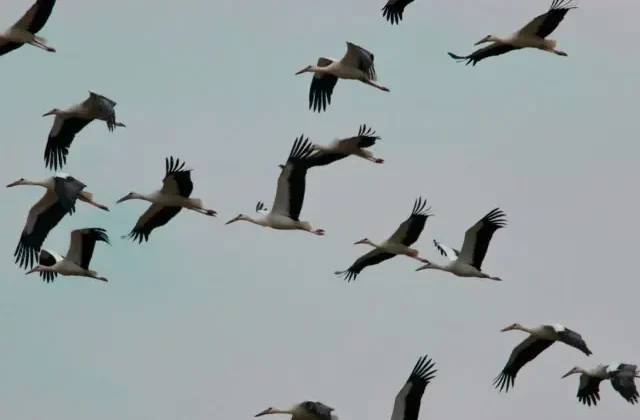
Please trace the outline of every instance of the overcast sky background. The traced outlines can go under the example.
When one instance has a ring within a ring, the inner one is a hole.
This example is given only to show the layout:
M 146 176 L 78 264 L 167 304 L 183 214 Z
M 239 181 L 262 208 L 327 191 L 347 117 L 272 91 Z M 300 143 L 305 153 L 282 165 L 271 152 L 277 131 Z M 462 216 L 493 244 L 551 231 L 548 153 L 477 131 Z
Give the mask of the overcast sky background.
M 19 187 L 2 191 L 0 311 L 0 417 L 13 420 L 247 419 L 268 406 L 286 407 L 308 398 L 334 406 L 343 420 L 388 420 L 394 398 L 420 355 L 433 356 L 439 372 L 423 398 L 421 419 L 473 418 L 478 420 L 537 419 L 627 419 L 639 412 L 604 383 L 600 405 L 589 409 L 576 401 L 578 378 L 560 379 L 572 366 L 617 362 L 640 363 L 640 337 L 637 326 L 640 287 L 634 269 L 638 244 L 638 98 L 640 91 L 637 51 L 639 4 L 634 0 L 582 0 L 553 35 L 567 59 L 538 51 L 518 51 L 467 67 L 448 58 L 446 50 L 465 55 L 486 34 L 507 35 L 550 7 L 550 0 L 508 2 L 503 0 L 417 1 L 406 9 L 404 23 L 392 27 L 380 15 L 384 0 L 372 1 L 134 0 L 109 2 L 60 0 L 42 34 L 59 52 L 52 54 L 27 46 L 0 58 L 4 82 L 0 103 L 4 163 L 0 168 L 2 182 L 50 176 L 41 157 L 53 117 L 41 118 L 43 112 L 82 101 L 91 89 L 118 101 L 117 117 L 129 126 L 110 134 L 103 123 L 92 123 L 74 140 L 65 171 L 85 182 L 97 201 L 112 207 L 108 214 L 82 203 L 51 232 L 44 246 L 65 254 L 71 228 L 106 227 L 113 245 L 98 244 L 91 264 L 109 283 L 69 277 L 47 284 L 15 267 L 12 257 L 28 210 L 44 192 L 38 187 Z M 424 195 L 435 213 L 416 245 L 424 256 L 442 263 L 432 239 L 459 248 L 465 230 L 497 205 L 506 211 L 510 225 L 495 234 L 483 268 L 505 280 L 499 283 L 427 271 L 416 273 L 417 262 L 401 256 L 366 270 L 349 285 L 331 273 L 346 268 L 368 248 L 351 244 L 360 239 L 385 240 L 410 213 L 415 197 Z M 256 201 L 272 202 L 279 170 L 295 137 L 303 133 L 320 143 L 355 134 L 363 122 L 373 127 L 382 138 L 372 151 L 387 161 L 379 166 L 354 158 L 309 173 L 302 218 L 327 231 L 326 237 L 270 230 L 245 223 L 223 225 L 239 213 L 252 214 Z M 186 210 L 141 245 L 122 240 L 148 205 L 137 201 L 114 204 L 131 190 L 147 194 L 161 186 L 166 155 L 182 158 L 193 169 L 194 195 L 219 212 L 217 220 Z M 338 82 L 329 111 L 319 115 L 307 110 L 310 75 L 294 77 L 294 72 L 324 56 L 342 58 L 347 39 L 373 51 L 380 83 L 392 89 L 388 94 L 356 82 Z M 569 346 L 555 345 L 519 372 L 514 390 L 500 395 L 491 384 L 525 333 L 498 331 L 515 321 L 528 325 L 559 322 L 581 333 L 595 354 L 589 358 Z M 4 0 L 0 25 L 9 26 L 31 5 L 27 0 Z

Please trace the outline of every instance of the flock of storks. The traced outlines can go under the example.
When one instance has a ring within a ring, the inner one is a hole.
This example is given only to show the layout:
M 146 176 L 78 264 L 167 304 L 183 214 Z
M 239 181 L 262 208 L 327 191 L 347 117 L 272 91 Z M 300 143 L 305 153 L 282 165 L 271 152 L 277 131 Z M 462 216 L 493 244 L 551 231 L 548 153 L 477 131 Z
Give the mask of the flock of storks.
M 97 242 L 110 242 L 107 233 L 101 228 L 76 229 L 71 232 L 69 248 L 65 256 L 42 248 L 48 234 L 66 214 L 74 214 L 77 199 L 108 212 L 107 207 L 94 201 L 85 184 L 70 175 L 59 172 L 43 180 L 20 179 L 6 186 L 35 185 L 46 188 L 44 196 L 30 209 L 15 254 L 16 263 L 30 272 L 38 272 L 44 281 L 51 282 L 58 276 L 82 276 L 107 281 L 89 266 Z M 334 273 L 350 281 L 355 280 L 363 269 L 399 255 L 404 255 L 423 263 L 417 270 L 432 269 L 447 271 L 455 275 L 500 281 L 499 277 L 491 276 L 483 272 L 481 267 L 494 232 L 506 225 L 506 214 L 498 208 L 493 209 L 467 230 L 460 251 L 433 240 L 435 248 L 450 261 L 442 266 L 419 256 L 419 251 L 411 247 L 418 239 L 432 213 L 423 198 L 417 198 L 410 215 L 387 240 L 375 242 L 365 238 L 355 243 L 371 245 L 373 249 L 359 258 L 347 269 Z M 303 135 L 296 139 L 278 178 L 276 195 L 270 212 L 261 201 L 256 204 L 256 216 L 240 214 L 226 223 L 244 221 L 279 230 L 300 230 L 321 236 L 325 234 L 324 229 L 314 229 L 310 223 L 299 219 L 304 199 L 306 174 L 310 168 L 329 165 L 350 155 L 354 155 L 378 164 L 385 162 L 368 151 L 380 138 L 371 128 L 361 125 L 357 135 L 337 140 L 326 146 L 313 143 Z M 166 161 L 162 188 L 150 194 L 131 192 L 117 202 L 134 199 L 149 201 L 152 205 L 140 217 L 127 237 L 139 243 L 147 241 L 153 230 L 164 225 L 184 208 L 215 217 L 217 211 L 205 208 L 201 199 L 191 197 L 193 186 L 190 171 L 181 160 L 168 157 Z M 93 120 L 104 120 L 110 132 L 126 125 L 115 120 L 115 102 L 102 95 L 91 92 L 85 101 L 65 109 L 56 108 L 44 114 L 56 116 L 45 147 L 44 158 L 46 167 L 56 171 L 66 164 L 70 146 L 76 135 Z M 308 66 L 296 73 L 314 72 L 309 93 L 309 108 L 319 112 L 327 110 L 338 78 L 357 80 L 384 91 L 390 91 L 377 83 L 373 53 L 348 41 L 347 52 L 341 60 L 320 57 L 315 65 Z M 553 0 L 550 9 L 532 20 L 520 30 L 507 37 L 486 36 L 476 44 L 491 43 L 464 57 L 449 52 L 451 57 L 474 65 L 485 58 L 524 48 L 535 48 L 563 56 L 568 54 L 556 49 L 556 41 L 547 39 L 574 6 L 569 4 L 571 0 Z M 501 331 L 520 330 L 530 334 L 512 352 L 502 371 L 493 381 L 497 389 L 507 391 L 513 386 L 518 371 L 556 341 L 567 344 L 588 356 L 592 354 L 580 334 L 558 324 L 527 327 L 514 323 Z M 633 404 L 640 399 L 633 379 L 640 376 L 636 364 L 614 363 L 587 370 L 576 366 L 564 375 L 581 374 L 577 399 L 591 407 L 600 399 L 599 384 L 607 380 L 624 399 Z M 37 0 L 21 19 L 0 36 L 0 56 L 27 44 L 55 53 L 38 34 L 50 16 L 57 0 Z M 391 420 L 416 420 L 425 388 L 435 376 L 434 362 L 426 356 L 419 359 L 405 384 L 395 399 Z M 332 408 L 318 402 L 306 401 L 286 410 L 268 408 L 255 416 L 285 412 L 300 420 L 330 420 L 336 418 Z M 402 21 L 405 8 L 414 0 L 388 0 L 381 13 L 393 25 Z

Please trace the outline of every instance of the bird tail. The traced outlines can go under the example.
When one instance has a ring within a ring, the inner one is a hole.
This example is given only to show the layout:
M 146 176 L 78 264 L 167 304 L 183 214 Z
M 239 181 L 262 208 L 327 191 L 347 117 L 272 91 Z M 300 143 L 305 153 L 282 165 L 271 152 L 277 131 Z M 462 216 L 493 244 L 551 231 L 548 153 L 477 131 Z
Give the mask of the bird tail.
M 545 39 L 544 42 L 546 47 L 551 49 L 555 49 L 556 45 L 557 45 L 557 41 L 553 39 Z
M 94 277 L 98 275 L 98 273 L 96 271 L 92 270 L 87 270 L 87 274 L 91 276 L 95 276 Z
M 312 230 L 312 225 L 307 221 L 300 221 L 299 223 L 299 227 L 302 229 L 307 230 Z
M 39 42 L 42 43 L 46 44 L 47 42 L 46 38 L 39 36 L 34 35 L 34 39 Z
M 191 204 L 196 207 L 201 208 L 203 207 L 203 203 L 201 199 L 197 198 L 190 198 L 189 200 L 190 204 Z
M 93 194 L 90 192 L 86 191 L 82 191 L 80 194 L 82 197 L 88 200 L 93 200 Z
M 330 415 L 332 420 L 339 420 L 339 416 L 335 414 L 331 413 L 331 415 Z

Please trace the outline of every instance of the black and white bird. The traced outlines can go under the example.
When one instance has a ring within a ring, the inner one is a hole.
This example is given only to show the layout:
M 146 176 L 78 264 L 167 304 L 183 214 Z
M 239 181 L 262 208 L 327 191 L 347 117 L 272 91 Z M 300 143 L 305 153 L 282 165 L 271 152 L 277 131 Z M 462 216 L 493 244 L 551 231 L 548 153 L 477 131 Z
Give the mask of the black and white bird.
M 615 364 L 605 365 L 601 364 L 592 369 L 587 370 L 577 366 L 561 377 L 564 378 L 574 374 L 580 374 L 579 387 L 577 394 L 578 400 L 584 404 L 590 406 L 595 406 L 600 399 L 600 392 L 599 387 L 601 382 L 609 380 L 613 388 L 628 402 L 632 404 L 638 403 L 640 396 L 636 387 L 635 378 L 640 377 L 638 370 L 636 365 L 620 363 L 613 363 Z
M 16 263 L 25 268 L 32 267 L 45 240 L 49 233 L 67 213 L 72 214 L 75 210 L 75 204 L 78 199 L 108 212 L 107 206 L 94 202 L 92 194 L 84 189 L 86 185 L 77 179 L 67 174 L 58 173 L 54 176 L 41 180 L 29 180 L 22 178 L 6 186 L 11 187 L 22 185 L 32 185 L 46 188 L 46 192 L 39 201 L 32 206 L 28 213 L 27 219 L 14 254 Z
M 482 272 L 481 267 L 487 252 L 492 237 L 496 230 L 506 226 L 506 214 L 496 207 L 466 231 L 461 251 L 449 247 L 434 240 L 434 244 L 441 254 L 451 260 L 447 265 L 441 265 L 428 261 L 422 266 L 416 269 L 416 271 L 431 269 L 446 271 L 461 277 L 472 277 L 488 279 L 500 281 L 500 277 L 495 277 Z
M 357 80 L 383 91 L 389 92 L 389 89 L 376 83 L 377 79 L 374 63 L 374 55 L 365 49 L 348 41 L 347 42 L 347 51 L 341 60 L 336 60 L 331 58 L 321 57 L 317 60 L 317 65 L 310 65 L 295 73 L 297 75 L 308 72 L 314 73 L 311 84 L 309 94 L 309 109 L 319 112 L 324 111 L 331 102 L 333 91 L 337 83 L 338 79 L 353 80 Z
M 47 43 L 45 38 L 36 35 L 44 26 L 48 20 L 55 4 L 57 0 L 37 0 L 18 21 L 2 34 L 0 34 L 0 56 L 4 55 L 26 44 L 32 45 L 49 52 L 54 52 L 57 50 L 45 44 Z
M 564 343 L 579 350 L 588 356 L 592 354 L 580 334 L 559 324 L 549 325 L 543 325 L 532 327 L 525 327 L 518 323 L 514 323 L 509 326 L 502 329 L 501 332 L 516 330 L 524 331 L 530 334 L 527 338 L 514 348 L 510 356 L 508 361 L 500 374 L 494 379 L 494 385 L 500 392 L 504 389 L 506 393 L 514 386 L 515 378 L 519 370 L 526 364 L 535 358 L 542 352 L 555 342 L 559 341 Z
M 102 95 L 89 91 L 89 97 L 85 100 L 66 109 L 55 108 L 42 115 L 44 116 L 55 115 L 54 122 L 49 134 L 45 148 L 44 157 L 46 167 L 55 170 L 63 167 L 66 163 L 69 149 L 76 135 L 86 126 L 94 120 L 98 120 L 105 121 L 109 131 L 114 131 L 115 127 L 126 127 L 124 123 L 116 121 L 115 109 L 116 103 L 110 99 Z
M 255 417 L 271 414 L 287 414 L 291 415 L 291 420 L 338 420 L 338 416 L 333 413 L 334 409 L 320 402 L 304 401 L 288 409 L 279 409 L 272 407 L 266 409 L 255 415 Z
M 265 206 L 263 202 L 257 202 L 256 211 L 260 216 L 251 216 L 240 214 L 227 222 L 226 225 L 240 221 L 246 221 L 261 226 L 279 230 L 302 230 L 320 236 L 325 234 L 324 229 L 314 229 L 310 223 L 299 219 L 304 200 L 306 185 L 306 176 L 308 168 L 306 160 L 313 151 L 313 144 L 302 135 L 295 140 L 285 165 L 280 165 L 281 171 L 277 183 L 276 195 L 270 212 Z
M 382 9 L 382 14 L 385 19 L 392 24 L 399 24 L 400 21 L 402 21 L 405 8 L 415 0 L 388 0 L 384 7 Z
M 560 56 L 568 56 L 565 52 L 556 49 L 557 41 L 547 38 L 561 23 L 568 11 L 577 7 L 571 4 L 571 0 L 553 0 L 549 10 L 546 13 L 539 15 L 518 31 L 507 37 L 499 37 L 492 35 L 488 35 L 476 43 L 475 45 L 491 42 L 488 46 L 481 48 L 466 56 L 461 56 L 448 52 L 449 56 L 458 61 L 466 61 L 467 66 L 470 62 L 473 66 L 480 61 L 486 58 L 501 55 L 516 50 L 527 48 L 535 48 L 544 51 L 550 52 Z
M 131 192 L 117 201 L 117 203 L 133 199 L 144 200 L 153 204 L 140 216 L 134 227 L 128 235 L 123 236 L 123 238 L 130 238 L 135 242 L 148 241 L 150 235 L 153 230 L 166 224 L 184 208 L 193 211 L 210 216 L 217 216 L 217 211 L 210 209 L 205 209 L 202 200 L 198 198 L 190 198 L 193 188 L 193 183 L 191 179 L 191 169 L 184 169 L 185 163 L 171 157 L 165 159 L 165 175 L 162 188 L 150 194 L 142 194 Z
M 356 279 L 359 273 L 365 268 L 369 266 L 378 264 L 397 255 L 404 255 L 422 262 L 427 262 L 427 260 L 420 258 L 418 250 L 411 248 L 411 245 L 417 241 L 425 226 L 427 219 L 433 215 L 430 211 L 431 207 L 426 208 L 427 201 L 420 197 L 415 200 L 413 209 L 411 214 L 397 229 L 390 238 L 380 243 L 371 242 L 368 238 L 361 239 L 353 244 L 367 244 L 373 246 L 374 249 L 363 255 L 354 262 L 347 270 L 334 272 L 335 275 L 342 276 L 349 282 Z
M 39 272 L 42 279 L 48 283 L 53 281 L 57 275 L 88 277 L 107 282 L 107 279 L 98 275 L 96 271 L 89 269 L 90 262 L 92 258 L 96 242 L 104 242 L 109 244 L 109 239 L 104 229 L 100 228 L 85 228 L 71 231 L 70 238 L 70 245 L 66 255 L 64 257 L 50 250 L 41 250 L 39 256 L 39 265 L 28 271 L 26 275 L 36 272 Z
M 434 362 L 426 356 L 419 358 L 406 382 L 397 395 L 395 401 L 391 417 L 391 420 L 417 420 L 421 404 L 421 400 L 427 386 L 434 379 L 436 371 Z
M 375 144 L 380 139 L 371 128 L 363 124 L 359 128 L 357 136 L 334 140 L 332 144 L 325 146 L 314 144 L 313 147 L 314 151 L 306 160 L 309 167 L 322 166 L 332 163 L 345 158 L 350 155 L 356 156 L 378 164 L 384 163 L 383 159 L 377 158 L 367 149 Z

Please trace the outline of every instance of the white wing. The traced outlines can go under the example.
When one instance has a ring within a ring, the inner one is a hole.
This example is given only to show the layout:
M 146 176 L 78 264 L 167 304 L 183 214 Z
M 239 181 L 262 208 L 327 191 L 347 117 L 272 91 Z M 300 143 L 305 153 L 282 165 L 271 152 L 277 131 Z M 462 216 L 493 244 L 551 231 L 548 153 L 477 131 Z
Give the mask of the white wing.
M 366 49 L 347 41 L 347 51 L 340 62 L 346 66 L 358 69 L 365 73 L 370 80 L 374 81 L 376 80 L 376 76 L 374 64 L 374 55 Z
M 72 262 L 80 266 L 82 261 L 82 249 L 83 245 L 82 236 L 83 230 L 81 229 L 71 231 L 70 236 L 70 245 L 66 256 L 67 260 Z

